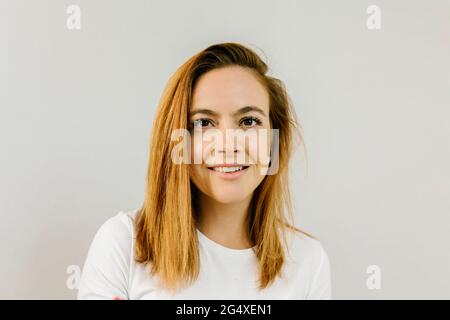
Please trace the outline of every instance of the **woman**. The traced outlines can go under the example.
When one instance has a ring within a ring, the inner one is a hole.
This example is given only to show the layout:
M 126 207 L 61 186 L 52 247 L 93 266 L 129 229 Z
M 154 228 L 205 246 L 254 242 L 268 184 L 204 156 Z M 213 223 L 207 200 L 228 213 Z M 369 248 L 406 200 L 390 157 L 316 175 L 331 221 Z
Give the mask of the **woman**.
M 237 43 L 224 43 L 211 46 L 196 54 L 181 66 L 170 79 L 162 96 L 153 127 L 145 200 L 141 208 L 132 211 L 119 213 L 104 223 L 96 234 L 89 250 L 82 274 L 78 295 L 78 299 L 331 299 L 330 273 L 328 256 L 318 240 L 294 227 L 288 184 L 288 166 L 295 134 L 302 139 L 294 111 L 281 81 L 267 75 L 267 65 L 251 50 Z M 263 147 L 269 147 L 268 166 L 259 156 Z M 244 140 L 248 132 L 258 132 L 258 139 Z M 233 137 L 228 135 L 229 131 L 241 133 Z

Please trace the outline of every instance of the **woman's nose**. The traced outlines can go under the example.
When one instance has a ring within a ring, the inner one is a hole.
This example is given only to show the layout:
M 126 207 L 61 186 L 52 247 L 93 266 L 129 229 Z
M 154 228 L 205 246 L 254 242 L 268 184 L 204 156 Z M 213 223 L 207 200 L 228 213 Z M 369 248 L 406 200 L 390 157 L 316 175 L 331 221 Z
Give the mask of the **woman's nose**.
M 239 135 L 239 129 L 231 126 L 224 127 L 220 128 L 221 138 L 222 143 L 218 145 L 216 151 L 221 154 L 228 158 L 229 156 L 233 159 L 239 154 L 243 153 L 243 147 L 240 142 Z

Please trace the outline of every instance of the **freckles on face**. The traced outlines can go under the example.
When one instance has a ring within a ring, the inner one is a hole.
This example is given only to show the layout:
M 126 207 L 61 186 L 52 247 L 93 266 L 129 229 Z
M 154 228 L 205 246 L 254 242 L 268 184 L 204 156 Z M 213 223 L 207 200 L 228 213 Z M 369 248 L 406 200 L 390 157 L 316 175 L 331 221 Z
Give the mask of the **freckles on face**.
M 201 76 L 195 85 L 189 119 L 192 136 L 192 154 L 194 158 L 191 173 L 191 179 L 200 191 L 220 202 L 226 203 L 239 201 L 251 195 L 264 178 L 260 172 L 258 163 L 253 162 L 258 159 L 258 146 L 253 143 L 238 144 L 232 139 L 227 138 L 227 131 L 239 129 L 240 132 L 263 129 L 270 130 L 269 107 L 269 97 L 265 88 L 251 71 L 242 67 L 232 66 L 212 70 Z M 245 162 L 236 159 L 246 159 Z M 212 144 L 211 141 L 220 142 Z M 202 138 L 198 139 L 200 133 Z

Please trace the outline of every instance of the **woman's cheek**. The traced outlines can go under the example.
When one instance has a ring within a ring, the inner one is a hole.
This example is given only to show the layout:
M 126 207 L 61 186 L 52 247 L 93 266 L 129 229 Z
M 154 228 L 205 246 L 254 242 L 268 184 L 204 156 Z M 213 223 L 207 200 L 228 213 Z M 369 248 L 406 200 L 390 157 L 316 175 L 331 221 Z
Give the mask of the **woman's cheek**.
M 254 143 L 250 144 L 248 150 L 249 156 L 256 165 L 261 166 L 268 166 L 270 159 L 270 146 L 271 144 L 270 129 L 262 129 L 258 131 L 258 139 Z

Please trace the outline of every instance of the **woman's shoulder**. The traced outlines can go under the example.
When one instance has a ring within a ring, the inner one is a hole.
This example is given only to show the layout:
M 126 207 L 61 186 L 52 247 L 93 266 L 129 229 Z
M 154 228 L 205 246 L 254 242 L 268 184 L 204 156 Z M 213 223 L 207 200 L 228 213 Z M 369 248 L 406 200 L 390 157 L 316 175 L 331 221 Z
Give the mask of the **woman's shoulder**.
M 95 263 L 97 267 L 102 265 L 109 268 L 118 262 L 123 269 L 128 269 L 131 263 L 132 251 L 134 239 L 134 220 L 137 214 L 137 209 L 133 210 L 127 211 L 120 211 L 106 220 L 97 230 L 92 241 L 89 249 L 87 258 L 88 262 Z
M 308 284 L 309 290 L 307 296 L 308 299 L 331 299 L 331 280 L 330 263 L 328 255 L 322 242 L 317 238 L 300 231 L 294 230 L 289 230 L 288 232 L 289 246 L 288 255 L 290 270 L 294 276 L 296 275 L 301 278 L 308 278 L 309 283 Z
M 120 211 L 105 221 L 98 229 L 90 245 L 83 269 L 78 294 L 78 299 L 111 299 L 115 296 L 124 298 L 128 296 L 128 289 L 133 243 L 134 231 L 134 222 L 138 209 L 129 211 Z
M 310 264 L 319 265 L 323 262 L 323 259 L 328 258 L 325 248 L 321 241 L 317 238 L 302 231 L 289 229 L 286 231 L 288 243 L 288 249 L 289 257 L 294 261 L 298 263 L 306 263 Z
M 327 253 L 322 243 L 319 239 L 299 230 L 289 230 L 287 232 L 288 248 L 286 257 L 288 262 L 286 266 L 289 276 L 302 287 L 307 288 L 306 299 L 331 299 L 331 281 L 330 264 Z
M 96 237 L 100 237 L 109 238 L 117 240 L 126 240 L 134 236 L 134 222 L 137 216 L 139 209 L 133 209 L 135 210 L 124 211 L 120 211 L 106 220 L 99 228 L 97 232 Z

